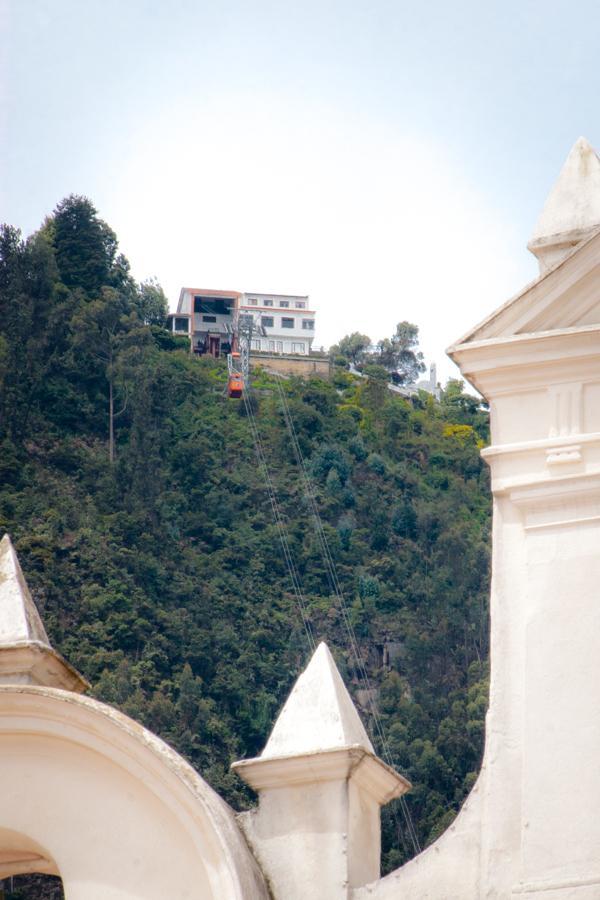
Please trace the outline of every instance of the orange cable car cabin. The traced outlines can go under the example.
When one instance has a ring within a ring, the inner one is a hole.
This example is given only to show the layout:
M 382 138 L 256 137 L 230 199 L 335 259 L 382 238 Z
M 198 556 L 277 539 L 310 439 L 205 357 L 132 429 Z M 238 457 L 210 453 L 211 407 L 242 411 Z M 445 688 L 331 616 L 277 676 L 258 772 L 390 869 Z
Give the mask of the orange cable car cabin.
M 228 382 L 228 396 L 231 398 L 239 398 L 242 396 L 244 384 L 243 378 L 241 374 L 234 373 L 234 374 L 229 375 Z

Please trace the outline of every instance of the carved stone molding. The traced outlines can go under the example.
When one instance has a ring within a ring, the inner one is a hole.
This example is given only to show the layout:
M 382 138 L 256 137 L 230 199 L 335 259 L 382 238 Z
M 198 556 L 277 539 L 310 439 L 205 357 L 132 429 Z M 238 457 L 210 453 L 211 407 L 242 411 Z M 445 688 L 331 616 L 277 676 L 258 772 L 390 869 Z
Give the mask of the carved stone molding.
M 600 874 L 590 874 L 589 876 L 558 880 L 543 880 L 519 884 L 512 889 L 512 896 L 524 900 L 530 896 L 537 900 L 541 900 L 546 894 L 554 900 L 565 900 L 574 896 L 573 892 L 577 890 L 577 896 L 593 898 L 600 895 Z
M 516 488 L 507 491 L 509 498 L 522 513 L 524 521 L 524 526 L 527 531 L 600 521 L 600 475 L 567 477 Z

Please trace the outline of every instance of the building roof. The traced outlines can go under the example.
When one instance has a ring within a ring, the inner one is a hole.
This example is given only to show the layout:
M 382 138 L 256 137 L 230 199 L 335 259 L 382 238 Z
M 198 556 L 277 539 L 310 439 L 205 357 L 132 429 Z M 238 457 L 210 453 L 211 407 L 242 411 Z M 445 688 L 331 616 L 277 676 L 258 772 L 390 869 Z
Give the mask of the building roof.
M 297 299 L 308 300 L 310 295 L 294 295 L 272 292 L 261 292 L 245 291 L 243 295 L 248 297 L 252 296 L 259 297 L 264 297 Z
M 514 336 L 568 329 L 584 329 L 600 324 L 600 304 L 595 287 L 594 275 L 600 268 L 600 160 L 585 138 L 579 138 L 572 148 L 555 185 L 547 199 L 528 246 L 540 259 L 542 274 L 462 337 L 447 352 L 454 358 L 458 349 L 468 343 L 508 339 Z
M 243 293 L 233 290 L 230 291 L 226 290 L 222 290 L 188 287 L 181 287 L 180 295 L 187 292 L 204 296 L 241 297 Z

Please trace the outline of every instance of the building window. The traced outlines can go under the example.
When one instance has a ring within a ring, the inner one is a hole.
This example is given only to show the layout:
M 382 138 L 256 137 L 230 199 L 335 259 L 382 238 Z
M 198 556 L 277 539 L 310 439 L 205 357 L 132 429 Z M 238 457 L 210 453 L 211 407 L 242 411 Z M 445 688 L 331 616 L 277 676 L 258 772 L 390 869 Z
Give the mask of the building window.
M 277 341 L 276 344 L 276 351 L 279 353 L 283 353 L 283 342 L 281 341 Z
M 262 316 L 261 319 L 261 323 L 263 327 L 274 327 L 274 318 L 271 316 Z
M 201 295 L 194 295 L 194 313 L 202 313 L 222 315 L 230 315 L 235 304 L 235 300 L 231 298 L 213 297 Z
M 279 302 L 279 306 L 282 308 L 289 308 L 289 304 L 290 305 L 288 300 L 280 300 Z
M 214 323 L 217 321 L 216 316 L 210 315 L 202 315 L 202 320 L 203 322 Z
M 188 321 L 187 317 L 175 317 L 174 324 L 174 331 L 179 332 L 183 332 L 188 333 Z
M 268 350 L 273 351 L 275 351 L 275 341 L 271 340 L 269 340 L 268 343 Z
M 260 340 L 253 340 L 251 344 L 253 350 L 258 351 L 260 351 L 261 347 L 261 343 Z
M 306 308 L 306 304 L 305 301 L 296 301 L 295 304 L 295 308 L 300 309 L 304 309 Z
M 269 307 L 273 306 L 273 300 L 271 299 L 266 299 L 263 301 L 265 307 Z
M 305 330 L 314 330 L 314 320 L 303 319 L 302 322 L 302 328 Z
M 295 321 L 294 318 L 289 318 L 283 317 L 281 320 L 281 327 L 284 328 L 293 329 Z
M 296 353 L 300 353 L 304 354 L 305 352 L 305 344 L 302 342 L 298 342 L 296 343 L 292 343 L 292 352 Z
M 257 305 L 258 301 L 257 298 L 248 298 L 248 305 Z

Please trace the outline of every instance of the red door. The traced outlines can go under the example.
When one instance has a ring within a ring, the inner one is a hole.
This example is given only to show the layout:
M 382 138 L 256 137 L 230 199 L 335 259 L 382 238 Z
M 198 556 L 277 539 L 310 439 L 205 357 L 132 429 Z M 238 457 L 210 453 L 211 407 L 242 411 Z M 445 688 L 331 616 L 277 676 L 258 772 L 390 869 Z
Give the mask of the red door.
M 209 336 L 209 354 L 218 359 L 220 350 L 220 338 L 217 336 Z

